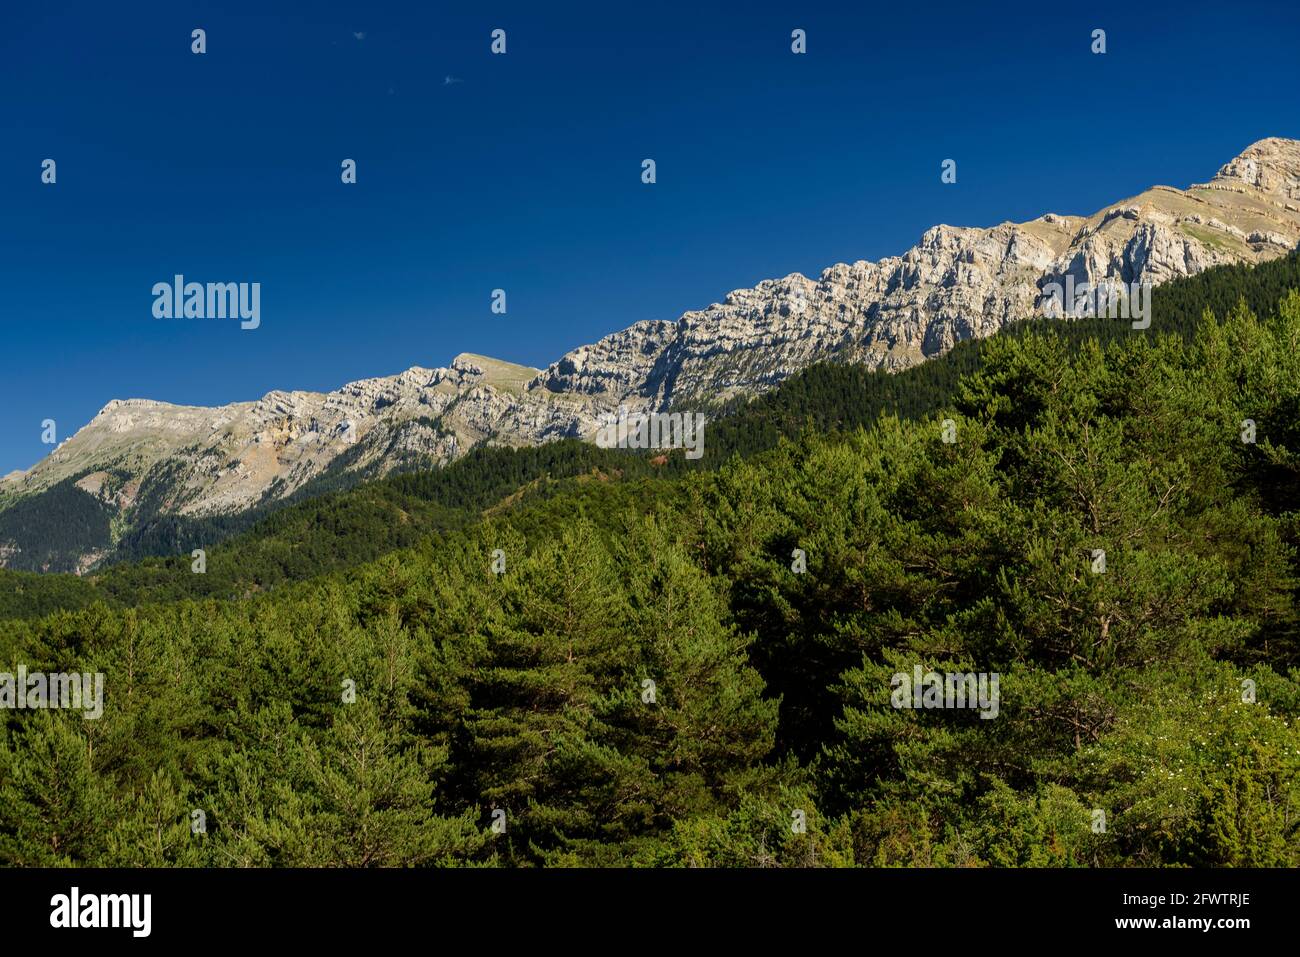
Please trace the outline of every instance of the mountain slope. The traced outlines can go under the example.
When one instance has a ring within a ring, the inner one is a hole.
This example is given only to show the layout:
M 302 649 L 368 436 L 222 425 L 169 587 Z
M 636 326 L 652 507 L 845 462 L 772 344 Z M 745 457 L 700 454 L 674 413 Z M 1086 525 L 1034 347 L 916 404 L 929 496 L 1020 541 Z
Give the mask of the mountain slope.
M 914 421 L 954 408 L 961 380 L 983 369 L 987 349 L 997 349 L 1001 340 L 1044 330 L 1073 354 L 1095 342 L 1104 344 L 1170 335 L 1188 341 L 1207 310 L 1225 319 L 1241 304 L 1257 316 L 1272 316 L 1289 291 L 1300 289 L 1300 253 L 1258 266 L 1219 267 L 1170 283 L 1156 301 L 1150 330 L 1136 333 L 1127 324 L 1095 319 L 1064 323 L 1018 322 L 987 339 L 964 341 L 938 359 L 895 373 L 854 364 L 820 363 L 798 373 L 773 390 L 732 410 L 709 426 L 708 456 L 698 460 L 598 447 L 574 439 L 521 448 L 480 447 L 445 468 L 394 475 L 341 491 L 311 496 L 272 511 L 270 504 L 232 516 L 174 518 L 149 522 L 147 532 L 122 539 L 114 556 L 118 563 L 78 579 L 68 575 L 32 575 L 0 569 L 0 618 L 37 617 L 57 608 L 79 608 L 98 600 L 130 605 L 185 598 L 241 596 L 333 572 L 412 544 L 471 526 L 486 515 L 537 507 L 543 499 L 565 498 L 581 514 L 606 516 L 627 506 L 591 497 L 602 487 L 637 485 L 639 497 L 650 503 L 675 494 L 672 479 L 689 472 L 708 471 L 736 458 L 749 459 L 810 432 L 826 435 L 873 427 L 883 413 Z M 206 575 L 191 573 L 190 550 L 201 547 L 207 551 Z M 11 516 L 27 513 L 17 509 L 0 515 L 0 534 L 8 532 Z M 66 546 L 60 527 L 50 531 L 50 542 Z M 653 487 L 639 480 L 656 477 Z
M 591 439 L 603 415 L 620 407 L 705 409 L 763 393 L 804 367 L 829 361 L 897 371 L 948 351 L 959 341 L 987 337 L 1012 322 L 1044 312 L 1044 286 L 1070 275 L 1078 282 L 1162 283 L 1221 264 L 1266 262 L 1300 244 L 1300 141 L 1266 138 L 1223 166 L 1211 181 L 1182 190 L 1158 186 L 1086 217 L 1049 214 L 1031 222 L 983 228 L 934 227 L 904 256 L 830 267 L 815 281 L 796 274 L 729 294 L 724 301 L 671 322 L 642 322 L 572 351 L 542 371 L 465 353 L 443 369 L 412 368 L 398 375 L 353 382 L 332 393 L 273 392 L 259 400 L 206 409 L 136 399 L 111 401 L 91 422 L 30 470 L 0 479 L 0 566 L 42 570 L 87 569 L 161 518 L 229 516 L 394 472 L 445 465 L 478 445 L 528 446 L 567 437 Z M 33 531 L 58 500 L 63 510 L 74 500 L 91 530 L 72 548 L 49 549 Z M 27 511 L 21 523 L 3 520 L 21 503 Z

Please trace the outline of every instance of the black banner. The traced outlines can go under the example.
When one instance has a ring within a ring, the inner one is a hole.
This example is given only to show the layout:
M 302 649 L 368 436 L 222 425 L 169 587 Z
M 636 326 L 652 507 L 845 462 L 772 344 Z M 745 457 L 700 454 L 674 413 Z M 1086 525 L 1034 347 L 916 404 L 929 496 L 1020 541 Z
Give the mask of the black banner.
M 883 933 L 934 938 L 935 943 L 1115 939 L 1186 943 L 1192 936 L 1221 943 L 1296 933 L 1296 872 L 1279 870 L 1213 871 L 803 870 L 550 870 L 346 870 L 0 870 L 0 911 L 12 940 L 78 935 L 135 944 L 286 942 L 334 947 L 398 933 L 421 935 L 436 927 L 498 946 L 504 940 L 538 944 L 551 939 L 682 945 L 684 933 L 701 941 L 764 943 L 777 936 L 846 934 L 865 943 Z

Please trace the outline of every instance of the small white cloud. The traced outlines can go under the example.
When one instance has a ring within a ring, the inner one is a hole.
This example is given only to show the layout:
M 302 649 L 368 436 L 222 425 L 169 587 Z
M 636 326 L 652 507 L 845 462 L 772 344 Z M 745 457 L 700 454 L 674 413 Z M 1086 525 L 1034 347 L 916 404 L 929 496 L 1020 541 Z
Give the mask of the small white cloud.
M 444 80 L 444 85 L 451 85 L 456 83 L 460 83 L 465 82 L 461 79 L 450 75 L 447 75 Z
M 360 41 L 365 39 L 367 33 L 363 32 L 353 32 L 352 34 L 356 40 Z

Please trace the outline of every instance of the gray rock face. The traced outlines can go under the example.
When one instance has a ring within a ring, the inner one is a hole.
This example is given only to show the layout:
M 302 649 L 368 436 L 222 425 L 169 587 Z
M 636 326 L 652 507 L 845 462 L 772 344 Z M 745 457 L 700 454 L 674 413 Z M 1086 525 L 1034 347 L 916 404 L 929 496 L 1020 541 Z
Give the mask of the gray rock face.
M 74 436 L 30 470 L 0 479 L 0 507 L 75 475 L 113 472 L 112 486 L 126 518 L 142 482 L 162 485 L 165 510 L 186 514 L 227 513 L 291 493 L 331 465 L 375 476 L 399 467 L 444 465 L 479 443 L 527 445 L 569 436 L 592 438 L 603 414 L 625 405 L 631 410 L 682 408 L 760 393 L 814 362 L 843 360 L 896 371 L 944 352 L 960 340 L 991 335 L 1009 322 L 1045 312 L 1045 285 L 1065 280 L 1160 284 L 1223 263 L 1255 263 L 1278 257 L 1300 244 L 1300 141 L 1267 138 L 1251 146 L 1208 182 L 1181 190 L 1160 185 L 1085 217 L 1050 214 L 1026 223 L 977 228 L 934 226 L 902 256 L 830 266 L 816 280 L 795 274 L 729 293 L 724 300 L 671 321 L 643 321 L 572 351 L 541 371 L 466 353 L 442 369 L 411 368 L 399 375 L 353 382 L 332 393 L 272 392 L 259 400 L 212 408 L 183 407 L 144 400 L 114 400 Z
M 933 227 L 903 256 L 831 266 L 815 280 L 796 274 L 730 293 L 723 302 L 686 314 L 676 324 L 642 323 L 570 353 L 548 368 L 531 387 L 573 388 L 659 406 L 707 401 L 760 392 L 815 361 L 851 361 L 897 370 L 943 352 L 962 339 L 990 335 L 1009 322 L 1045 312 L 1044 286 L 1073 275 L 1075 284 L 1101 281 L 1160 284 L 1219 264 L 1263 261 L 1283 255 L 1300 243 L 1300 142 L 1275 138 L 1259 141 L 1222 168 L 1210 182 L 1181 190 L 1160 185 L 1085 217 L 1050 214 L 1024 224 L 1005 223 L 989 228 Z M 641 373 L 649 356 L 655 357 L 648 374 Z M 567 370 L 581 369 L 580 380 Z

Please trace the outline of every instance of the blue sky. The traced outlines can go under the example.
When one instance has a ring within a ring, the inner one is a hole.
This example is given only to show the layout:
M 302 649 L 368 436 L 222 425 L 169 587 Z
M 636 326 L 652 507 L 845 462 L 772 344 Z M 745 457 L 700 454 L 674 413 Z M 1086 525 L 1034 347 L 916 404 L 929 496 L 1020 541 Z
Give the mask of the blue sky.
M 274 388 L 328 390 L 358 378 L 444 364 L 464 350 L 541 367 L 569 349 L 641 319 L 670 319 L 764 279 L 903 252 L 931 224 L 986 225 L 1056 212 L 1087 213 L 1151 185 L 1202 182 L 1249 143 L 1269 135 L 1300 137 L 1300 6 L 1294 4 L 1014 4 L 606 3 L 164 3 L 7 4 L 0 36 L 0 383 L 0 474 L 42 458 L 41 421 L 52 417 L 67 438 L 111 398 L 142 397 L 195 405 L 254 399 Z M 242 332 L 235 321 L 155 320 L 150 289 L 178 272 L 192 280 L 261 282 L 261 328 Z M 808 54 L 789 52 L 794 27 L 808 31 Z M 358 161 L 357 185 L 339 182 L 344 157 Z M 1107 55 L 1090 54 L 1092 29 L 1107 30 Z M 40 184 L 42 159 L 57 160 L 57 185 Z M 489 34 L 507 30 L 507 55 L 491 55 Z M 508 314 L 490 312 L 492 289 L 507 290 Z M 207 30 L 207 54 L 189 52 L 193 28 Z M 940 183 L 940 163 L 957 160 L 958 184 Z M 641 184 L 642 159 L 656 159 L 658 183 Z

